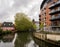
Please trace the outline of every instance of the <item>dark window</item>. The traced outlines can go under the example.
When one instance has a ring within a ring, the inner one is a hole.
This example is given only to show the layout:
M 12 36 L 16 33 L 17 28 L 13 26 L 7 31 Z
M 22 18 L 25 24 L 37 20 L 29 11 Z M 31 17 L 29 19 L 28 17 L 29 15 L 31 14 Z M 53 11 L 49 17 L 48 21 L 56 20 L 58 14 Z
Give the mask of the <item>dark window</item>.
M 54 1 L 52 0 L 47 0 L 47 3 L 52 2 Z

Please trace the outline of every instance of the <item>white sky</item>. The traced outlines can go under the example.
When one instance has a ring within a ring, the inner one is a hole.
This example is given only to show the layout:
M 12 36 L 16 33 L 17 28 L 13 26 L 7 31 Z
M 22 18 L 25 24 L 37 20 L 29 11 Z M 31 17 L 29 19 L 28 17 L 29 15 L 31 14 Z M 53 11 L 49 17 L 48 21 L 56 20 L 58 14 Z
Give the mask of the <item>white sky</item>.
M 42 0 L 0 0 L 0 22 L 8 21 L 13 22 L 14 21 L 14 17 L 16 13 L 21 12 L 26 13 L 28 16 L 29 17 L 32 19 L 36 19 L 34 20 L 38 21 L 39 17 L 38 18 L 40 11 L 40 5 L 42 2 Z

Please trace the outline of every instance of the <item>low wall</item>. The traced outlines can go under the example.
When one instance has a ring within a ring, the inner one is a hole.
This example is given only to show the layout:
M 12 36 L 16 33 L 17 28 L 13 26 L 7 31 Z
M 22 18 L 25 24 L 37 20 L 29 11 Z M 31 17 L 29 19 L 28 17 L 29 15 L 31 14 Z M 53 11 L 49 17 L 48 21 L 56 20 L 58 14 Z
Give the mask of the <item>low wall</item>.
M 48 39 L 56 41 L 60 40 L 60 35 L 52 34 L 47 34 L 47 39 Z
M 35 37 L 36 37 L 43 40 L 48 39 L 55 41 L 59 41 L 60 39 L 60 35 L 56 34 L 48 34 L 38 33 L 34 33 Z
M 46 35 L 41 33 L 34 33 L 34 36 L 40 39 L 45 40 L 46 39 Z

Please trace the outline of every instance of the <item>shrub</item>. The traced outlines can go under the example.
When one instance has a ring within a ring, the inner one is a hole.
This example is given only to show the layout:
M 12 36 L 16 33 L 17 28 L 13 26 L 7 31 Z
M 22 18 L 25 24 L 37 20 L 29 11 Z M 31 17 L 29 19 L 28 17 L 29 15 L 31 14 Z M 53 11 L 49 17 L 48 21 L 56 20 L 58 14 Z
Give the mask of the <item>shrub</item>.
M 3 31 L 3 33 L 4 35 L 9 34 L 13 33 L 11 32 L 13 31 L 5 30 L 7 31 Z

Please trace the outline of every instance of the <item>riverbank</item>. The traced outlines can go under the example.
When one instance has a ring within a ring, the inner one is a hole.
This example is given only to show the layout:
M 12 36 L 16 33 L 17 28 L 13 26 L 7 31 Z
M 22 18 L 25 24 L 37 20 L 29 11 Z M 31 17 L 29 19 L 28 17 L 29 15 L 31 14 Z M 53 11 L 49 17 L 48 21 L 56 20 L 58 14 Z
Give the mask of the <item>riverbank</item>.
M 34 32 L 33 34 L 35 38 L 39 39 L 52 44 L 60 46 L 60 41 L 59 43 L 60 39 L 60 35 L 58 34 L 50 34 L 42 33 Z

